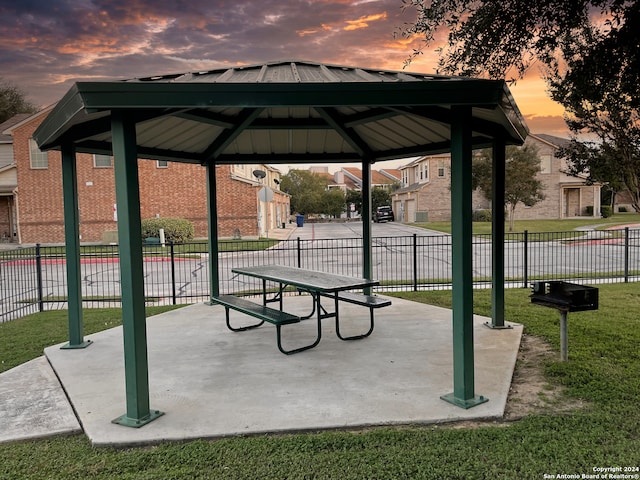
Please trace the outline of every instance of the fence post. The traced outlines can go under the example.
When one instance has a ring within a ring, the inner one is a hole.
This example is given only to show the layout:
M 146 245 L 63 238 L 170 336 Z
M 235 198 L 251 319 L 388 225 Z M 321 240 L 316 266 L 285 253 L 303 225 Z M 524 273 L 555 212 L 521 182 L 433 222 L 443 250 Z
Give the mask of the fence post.
M 41 246 L 39 243 L 35 245 L 36 263 L 37 291 L 37 296 L 39 308 L 39 312 L 44 312 L 43 287 L 42 265 L 41 250 Z
M 524 245 L 523 252 L 523 282 L 524 280 L 523 288 L 527 288 L 528 286 L 528 234 L 528 230 L 525 230 L 523 236 Z
M 297 237 L 297 267 L 300 268 L 301 268 L 301 241 L 300 237 Z
M 176 305 L 176 293 L 175 270 L 175 256 L 174 243 L 172 239 L 169 242 L 170 249 L 171 265 L 171 273 L 172 295 L 172 301 L 173 305 Z
M 624 282 L 627 283 L 629 282 L 629 248 L 630 244 L 629 227 L 625 227 L 625 232 L 624 255 Z
M 417 235 L 415 232 L 413 235 L 413 291 L 417 291 L 418 289 L 417 284 L 418 286 L 418 272 L 417 263 L 418 265 L 417 256 Z

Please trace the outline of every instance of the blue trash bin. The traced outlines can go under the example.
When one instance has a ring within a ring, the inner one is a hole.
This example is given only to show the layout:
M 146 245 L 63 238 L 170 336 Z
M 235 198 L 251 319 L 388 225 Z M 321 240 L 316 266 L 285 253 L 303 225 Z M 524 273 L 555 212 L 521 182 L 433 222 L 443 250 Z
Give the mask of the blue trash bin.
M 304 215 L 296 215 L 296 221 L 297 227 L 303 227 L 304 223 Z

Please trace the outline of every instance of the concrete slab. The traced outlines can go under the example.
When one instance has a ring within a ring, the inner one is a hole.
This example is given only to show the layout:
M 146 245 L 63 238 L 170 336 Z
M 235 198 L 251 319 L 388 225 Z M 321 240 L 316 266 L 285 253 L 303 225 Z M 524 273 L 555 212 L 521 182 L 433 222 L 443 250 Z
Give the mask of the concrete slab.
M 0 438 L 0 442 L 24 440 L 50 436 L 58 434 L 80 432 L 81 428 L 59 382 L 45 357 L 40 357 L 31 361 L 0 374 Z
M 521 326 L 503 330 L 492 330 L 483 326 L 484 316 L 474 319 L 476 370 L 476 394 L 488 397 L 487 403 L 465 410 L 441 400 L 439 396 L 453 391 L 451 310 L 393 298 L 393 305 L 376 311 L 376 327 L 370 338 L 345 343 L 336 337 L 333 322 L 324 321 L 322 342 L 314 349 L 287 357 L 276 350 L 275 327 L 267 326 L 235 334 L 226 328 L 223 307 L 200 304 L 155 316 L 147 324 L 151 408 L 163 411 L 165 415 L 139 429 L 112 424 L 111 420 L 126 412 L 122 328 L 116 328 L 89 336 L 94 342 L 88 349 L 60 351 L 59 346 L 47 348 L 45 354 L 61 380 L 86 433 L 94 445 L 128 445 L 164 441 L 252 434 L 383 425 L 445 422 L 466 419 L 495 418 L 503 416 L 522 331 Z M 284 346 L 302 345 L 314 337 L 315 320 L 283 328 Z M 355 305 L 343 305 L 344 335 L 363 330 L 368 320 L 368 310 Z M 301 314 L 310 309 L 310 297 L 292 296 L 285 299 L 285 310 Z M 252 322 L 252 318 L 232 311 L 232 322 Z

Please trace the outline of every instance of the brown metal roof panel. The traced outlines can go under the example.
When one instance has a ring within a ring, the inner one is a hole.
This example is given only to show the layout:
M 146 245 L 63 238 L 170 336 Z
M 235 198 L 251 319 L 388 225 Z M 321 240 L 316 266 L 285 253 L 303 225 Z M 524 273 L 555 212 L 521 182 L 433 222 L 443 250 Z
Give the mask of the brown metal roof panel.
M 283 64 L 279 65 L 267 66 L 264 71 L 260 70 L 263 74 L 263 78 L 259 79 L 256 75 L 256 81 L 267 83 L 297 83 L 300 81 L 297 75 L 291 64 Z
M 197 152 L 203 152 L 206 148 L 224 129 L 218 126 L 172 117 L 163 117 L 157 120 L 143 123 L 138 125 L 136 130 L 137 132 L 138 144 L 145 147 L 169 150 Z
M 357 126 L 353 129 L 377 151 L 381 151 L 390 149 L 423 144 L 426 142 L 431 143 L 440 143 L 449 140 L 449 133 L 446 127 L 433 122 L 428 122 L 412 117 L 393 117 L 393 118 L 382 120 L 377 122 L 364 125 Z
M 309 139 L 309 135 L 310 131 L 306 130 L 297 130 L 299 131 L 290 132 L 290 139 L 291 151 L 296 152 L 303 152 L 308 149 Z
M 292 153 L 298 154 L 313 153 L 319 154 L 326 153 L 353 153 L 353 149 L 335 132 L 328 130 L 244 130 L 224 151 L 224 155 L 235 154 L 252 155 L 250 154 L 273 155 Z
M 309 130 L 306 151 L 313 153 L 353 153 L 354 151 L 352 147 L 336 132 L 332 130 L 314 130 L 310 132 Z
M 365 126 L 359 126 L 354 129 L 359 136 L 370 146 L 373 151 L 383 151 L 385 150 L 401 148 L 405 146 L 415 146 L 418 143 L 413 142 L 409 145 L 400 141 L 399 137 L 392 132 L 385 128 L 383 128 L 378 124 L 370 124 Z
M 162 75 L 124 80 L 128 82 L 191 82 L 195 83 L 210 82 L 240 82 L 244 81 L 259 82 L 291 82 L 296 83 L 341 82 L 381 82 L 453 80 L 458 78 L 439 75 L 377 69 L 371 69 L 319 63 L 301 60 L 282 60 L 266 63 L 232 67 L 223 67 L 206 71 L 201 71 Z
M 420 117 L 409 115 L 407 116 L 395 117 L 388 122 L 384 120 L 383 125 L 389 124 L 388 128 L 394 130 L 398 135 L 402 135 L 411 141 L 424 142 L 418 138 L 427 138 L 434 142 L 439 143 L 450 139 L 450 133 L 449 126 L 435 121 L 430 121 Z
M 328 69 L 316 66 L 312 66 L 305 64 L 297 64 L 296 69 L 298 76 L 298 81 L 306 83 L 318 83 L 323 82 L 338 81 Z

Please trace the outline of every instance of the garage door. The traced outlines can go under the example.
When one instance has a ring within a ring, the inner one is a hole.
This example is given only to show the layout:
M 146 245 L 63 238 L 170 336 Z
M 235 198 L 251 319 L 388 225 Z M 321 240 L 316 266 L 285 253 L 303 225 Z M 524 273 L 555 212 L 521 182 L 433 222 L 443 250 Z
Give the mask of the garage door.
M 406 218 L 406 222 L 409 223 L 415 223 L 416 211 L 416 201 L 414 200 L 407 200 L 405 205 Z

